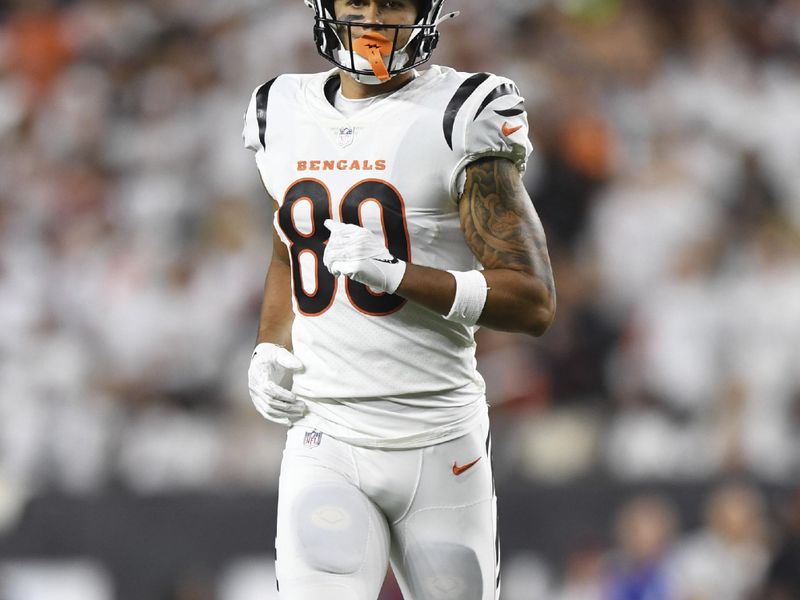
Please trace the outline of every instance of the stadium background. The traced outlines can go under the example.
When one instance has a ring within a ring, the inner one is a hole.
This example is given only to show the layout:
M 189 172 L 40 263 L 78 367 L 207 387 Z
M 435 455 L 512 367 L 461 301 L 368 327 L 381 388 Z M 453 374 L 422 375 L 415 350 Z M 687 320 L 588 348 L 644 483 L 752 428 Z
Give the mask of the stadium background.
M 503 554 L 503 600 L 790 600 L 800 598 L 800 236 L 800 3 L 796 0 L 448 0 L 463 16 L 446 24 L 435 61 L 469 71 L 491 70 L 515 78 L 526 97 L 536 149 L 526 180 L 549 237 L 560 300 L 556 324 L 541 340 L 481 331 L 479 365 L 489 385 Z M 0 596 L 6 600 L 264 600 L 276 597 L 271 568 L 276 483 L 284 431 L 260 418 L 249 402 L 245 380 L 269 252 L 269 207 L 264 203 L 251 155 L 241 148 L 241 117 L 253 87 L 279 73 L 327 69 L 312 47 L 312 15 L 299 0 L 5 0 L 0 5 Z M 381 600 L 400 597 L 389 579 Z

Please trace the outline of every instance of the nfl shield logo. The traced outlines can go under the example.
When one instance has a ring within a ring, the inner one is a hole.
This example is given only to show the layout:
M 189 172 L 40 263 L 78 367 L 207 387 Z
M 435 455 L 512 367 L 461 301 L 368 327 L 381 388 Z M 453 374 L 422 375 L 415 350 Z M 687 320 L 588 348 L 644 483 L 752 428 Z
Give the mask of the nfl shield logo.
M 347 126 L 339 128 L 337 136 L 337 143 L 340 148 L 344 148 L 352 144 L 354 140 L 354 127 Z
M 322 438 L 322 432 L 316 431 L 313 431 L 304 433 L 304 446 L 308 448 L 314 448 L 320 445 Z

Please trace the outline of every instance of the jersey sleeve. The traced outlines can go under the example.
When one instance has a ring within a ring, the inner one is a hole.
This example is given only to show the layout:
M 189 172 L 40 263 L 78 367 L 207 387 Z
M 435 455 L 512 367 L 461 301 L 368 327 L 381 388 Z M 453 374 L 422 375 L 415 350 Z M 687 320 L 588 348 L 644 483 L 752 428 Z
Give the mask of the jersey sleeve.
M 471 96 L 463 130 L 463 146 L 460 150 L 460 159 L 451 177 L 451 194 L 454 199 L 459 198 L 463 192 L 466 176 L 466 167 L 471 163 L 483 157 L 503 157 L 513 161 L 522 174 L 525 170 L 528 159 L 533 149 L 529 137 L 528 120 L 523 98 L 515 84 L 506 78 L 491 75 Z
M 251 97 L 250 103 L 244 117 L 243 139 L 245 147 L 255 152 L 266 149 L 267 145 L 267 129 L 269 114 L 269 106 L 270 92 L 278 77 L 276 77 L 255 89 Z
M 242 136 L 245 148 L 257 152 L 263 148 L 261 143 L 257 111 L 257 99 L 259 88 L 256 88 L 252 94 L 250 102 L 244 115 L 244 123 Z

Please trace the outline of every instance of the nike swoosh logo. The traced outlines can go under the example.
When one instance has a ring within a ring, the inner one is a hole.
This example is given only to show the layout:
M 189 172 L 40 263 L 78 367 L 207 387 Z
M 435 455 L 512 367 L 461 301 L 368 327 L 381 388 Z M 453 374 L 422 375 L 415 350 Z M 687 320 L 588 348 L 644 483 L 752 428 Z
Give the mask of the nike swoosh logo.
M 396 258 L 392 258 L 391 260 L 387 259 L 373 258 L 373 260 L 389 264 L 396 264 L 400 261 Z
M 481 457 L 478 458 L 471 462 L 467 464 L 459 467 L 455 461 L 452 467 L 452 471 L 454 475 L 459 476 L 472 467 L 479 461 Z
M 514 133 L 520 130 L 524 126 L 520 125 L 515 127 L 511 127 L 508 122 L 505 122 L 502 127 L 502 133 L 507 137 L 511 136 Z

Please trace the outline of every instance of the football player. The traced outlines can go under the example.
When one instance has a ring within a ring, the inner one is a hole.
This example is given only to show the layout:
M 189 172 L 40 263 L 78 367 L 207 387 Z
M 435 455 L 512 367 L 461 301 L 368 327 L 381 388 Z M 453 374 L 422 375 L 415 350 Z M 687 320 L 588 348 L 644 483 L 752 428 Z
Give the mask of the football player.
M 390 562 L 406 599 L 496 600 L 499 595 L 499 546 L 496 535 L 496 502 L 491 471 L 488 413 L 483 380 L 476 370 L 474 334 L 477 326 L 541 336 L 555 316 L 555 292 L 544 232 L 520 178 L 531 150 L 523 98 L 513 81 L 487 73 L 465 74 L 439 65 L 420 70 L 437 45 L 442 14 L 442 0 L 305 0 L 315 12 L 314 38 L 318 52 L 336 66 L 331 71 L 312 75 L 281 75 L 255 89 L 245 116 L 244 137 L 274 208 L 274 255 L 267 274 L 257 342 L 248 376 L 253 402 L 263 417 L 289 427 L 280 475 L 276 571 L 282 600 L 375 600 Z

